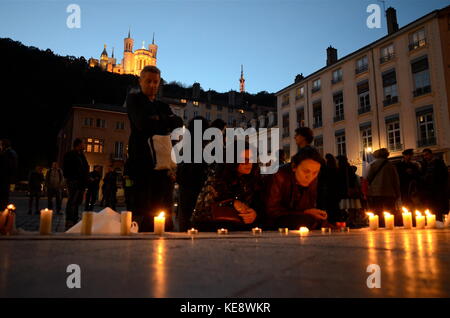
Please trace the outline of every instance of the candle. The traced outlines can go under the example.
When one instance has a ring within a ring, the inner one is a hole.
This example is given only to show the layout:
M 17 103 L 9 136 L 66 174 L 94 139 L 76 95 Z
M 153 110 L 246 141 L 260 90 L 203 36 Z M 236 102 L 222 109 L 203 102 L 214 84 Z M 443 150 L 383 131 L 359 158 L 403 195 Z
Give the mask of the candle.
M 191 235 L 196 235 L 198 234 L 198 230 L 194 228 L 192 228 L 188 230 L 187 233 Z
M 402 206 L 403 213 L 402 211 L 403 225 L 405 229 L 411 229 L 412 227 L 412 213 L 407 210 L 407 208 L 403 207 Z
M 158 235 L 162 235 L 164 233 L 165 229 L 165 214 L 162 210 L 159 215 L 155 217 L 154 218 L 154 233 Z
M 436 215 L 432 214 L 428 209 L 425 211 L 426 215 L 426 220 L 427 228 L 434 229 L 432 228 L 436 228 Z
M 279 228 L 278 230 L 280 234 L 288 235 L 289 233 L 289 229 L 287 228 Z
M 228 234 L 228 230 L 223 228 L 219 229 L 218 228 L 217 233 L 220 235 L 224 235 Z
M 82 219 L 80 235 L 91 235 L 92 233 L 93 220 L 94 216 L 94 212 L 90 212 L 86 211 L 82 213 Z
M 416 229 L 423 229 L 425 226 L 425 216 L 424 216 L 417 210 L 415 211 L 416 217 Z
M 394 215 L 391 214 L 387 212 L 382 213 L 384 214 L 385 225 L 385 229 L 389 230 L 393 230 L 394 228 Z
M 331 228 L 327 227 L 322 227 L 321 230 L 322 233 L 331 233 Z
M 52 215 L 53 211 L 46 208 L 40 211 L 40 235 L 47 235 L 51 234 L 52 230 Z
M 13 221 L 12 222 L 12 228 L 15 232 L 16 228 L 16 216 L 15 212 L 16 208 L 13 204 L 9 204 L 7 207 L 7 209 L 9 212 Z
M 444 216 L 444 227 L 449 227 L 450 223 L 449 214 L 445 215 Z
M 132 216 L 132 212 L 130 211 L 122 211 L 121 214 L 121 228 L 120 232 L 122 236 L 130 235 L 131 231 Z
M 308 235 L 309 231 L 310 230 L 306 227 L 300 227 L 299 232 L 300 235 L 303 236 Z
M 253 228 L 252 231 L 253 235 L 261 235 L 262 233 L 262 229 L 261 229 L 257 227 Z
M 370 212 L 365 213 L 369 216 L 369 229 L 375 231 L 373 230 L 377 230 L 379 227 L 379 217 L 378 215 L 374 215 L 374 213 Z

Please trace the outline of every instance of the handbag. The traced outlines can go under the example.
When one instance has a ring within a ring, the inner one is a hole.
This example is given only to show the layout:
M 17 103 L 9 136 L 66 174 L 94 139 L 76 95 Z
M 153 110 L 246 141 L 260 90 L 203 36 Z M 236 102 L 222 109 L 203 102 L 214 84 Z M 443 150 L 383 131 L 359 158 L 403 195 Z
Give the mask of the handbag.
M 155 170 L 172 170 L 176 169 L 177 165 L 172 159 L 172 146 L 171 139 L 170 135 L 155 135 L 150 139 L 149 137 L 148 141 L 149 147 L 155 162 Z
M 212 216 L 214 221 L 223 222 L 228 222 L 240 224 L 244 224 L 243 219 L 239 215 L 238 211 L 233 207 L 234 199 L 230 199 L 219 202 L 214 202 L 211 207 Z

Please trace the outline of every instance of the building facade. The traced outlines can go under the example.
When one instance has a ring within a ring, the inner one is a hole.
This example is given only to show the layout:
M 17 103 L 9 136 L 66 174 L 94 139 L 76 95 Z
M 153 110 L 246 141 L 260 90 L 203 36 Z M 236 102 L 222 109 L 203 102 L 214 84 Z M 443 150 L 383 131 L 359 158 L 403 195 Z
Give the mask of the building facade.
M 363 150 L 370 151 L 381 148 L 388 148 L 393 157 L 400 156 L 404 149 L 412 148 L 419 152 L 426 147 L 441 155 L 448 165 L 450 158 L 450 7 L 432 12 L 399 29 L 396 20 L 396 11 L 390 7 L 386 12 L 389 34 L 382 38 L 340 59 L 337 58 L 337 50 L 331 47 L 327 48 L 327 66 L 306 77 L 298 76 L 293 84 L 277 92 L 277 103 L 278 119 L 281 133 L 280 144 L 291 157 L 298 150 L 294 139 L 295 129 L 301 126 L 307 126 L 313 129 L 315 137 L 314 144 L 323 154 L 346 155 L 352 164 L 361 167 Z
M 114 48 L 113 48 L 111 57 L 109 57 L 106 48 L 106 44 L 105 44 L 99 60 L 91 57 L 88 62 L 90 67 L 98 66 L 102 69 L 111 72 L 121 74 L 125 74 L 140 75 L 141 70 L 148 65 L 156 66 L 157 62 L 157 53 L 158 47 L 154 42 L 154 35 L 153 37 L 152 44 L 150 44 L 147 50 L 143 42 L 142 48 L 133 51 L 134 45 L 134 41 L 131 37 L 129 31 L 127 36 L 124 40 L 124 47 L 122 63 L 117 64 L 116 58 L 114 56 Z

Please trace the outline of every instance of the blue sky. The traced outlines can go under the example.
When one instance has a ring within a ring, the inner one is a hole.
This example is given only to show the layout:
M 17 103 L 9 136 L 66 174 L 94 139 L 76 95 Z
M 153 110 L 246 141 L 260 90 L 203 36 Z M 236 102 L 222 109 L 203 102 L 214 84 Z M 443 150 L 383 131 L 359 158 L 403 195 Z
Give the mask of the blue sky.
M 123 39 L 131 26 L 131 34 L 135 41 L 135 49 L 150 43 L 155 32 L 155 42 L 159 46 L 158 65 L 165 80 L 181 82 L 191 86 L 196 80 L 205 89 L 213 89 L 220 92 L 239 89 L 240 64 L 243 64 L 246 81 L 246 90 L 252 94 L 263 90 L 275 92 L 292 83 L 296 74 L 301 73 L 307 75 L 324 66 L 326 59 L 326 48 L 330 45 L 337 47 L 339 58 L 385 35 L 387 31 L 383 15 L 381 29 L 369 29 L 366 25 L 366 19 L 371 14 L 366 12 L 367 5 L 374 3 L 384 6 L 376 0 L 160 0 L 91 0 L 87 1 L 33 0 L 0 0 L 0 37 L 7 37 L 43 49 L 49 48 L 57 54 L 98 58 L 105 43 L 109 54 L 114 46 L 116 59 L 122 59 Z M 396 8 L 400 27 L 434 10 L 449 5 L 449 0 L 386 0 L 386 8 L 392 6 Z M 81 9 L 81 29 L 69 29 L 66 25 L 67 16 L 66 7 L 72 3 L 78 4 Z

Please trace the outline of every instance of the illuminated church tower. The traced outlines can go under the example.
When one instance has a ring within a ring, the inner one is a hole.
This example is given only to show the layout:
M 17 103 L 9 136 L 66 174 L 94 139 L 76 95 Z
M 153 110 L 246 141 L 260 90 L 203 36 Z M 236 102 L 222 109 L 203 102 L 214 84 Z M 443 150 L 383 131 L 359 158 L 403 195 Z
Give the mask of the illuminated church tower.
M 241 76 L 239 80 L 240 84 L 240 92 L 243 93 L 245 92 L 245 81 L 243 73 L 243 65 L 241 65 Z
M 127 74 L 133 74 L 134 72 L 134 60 L 133 49 L 134 41 L 131 37 L 130 35 L 130 31 L 129 29 L 128 35 L 124 40 L 124 51 L 122 64 L 124 73 Z

